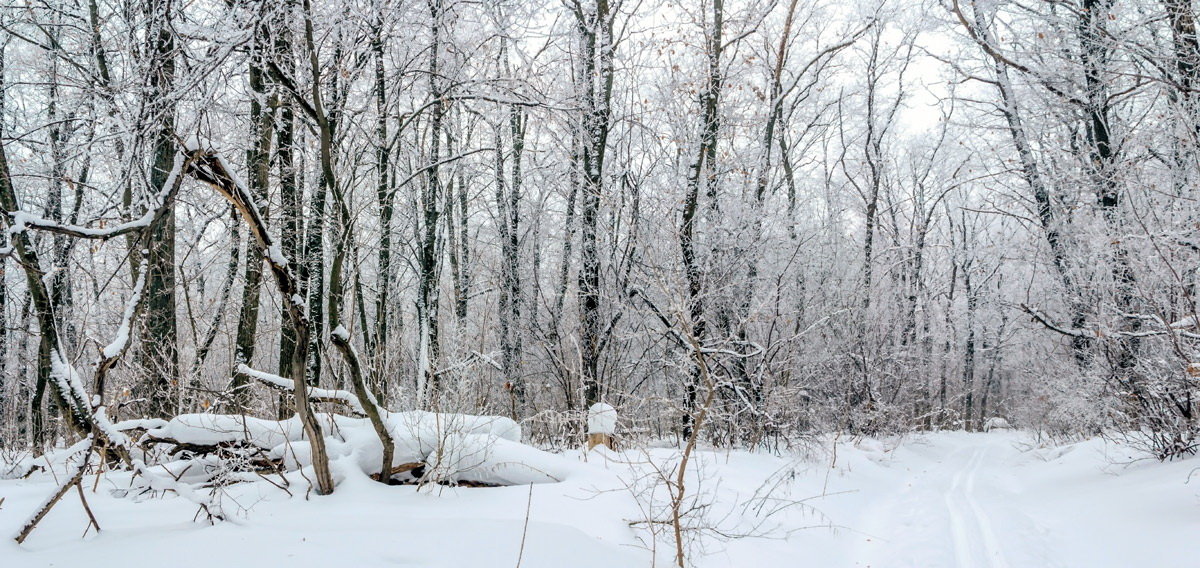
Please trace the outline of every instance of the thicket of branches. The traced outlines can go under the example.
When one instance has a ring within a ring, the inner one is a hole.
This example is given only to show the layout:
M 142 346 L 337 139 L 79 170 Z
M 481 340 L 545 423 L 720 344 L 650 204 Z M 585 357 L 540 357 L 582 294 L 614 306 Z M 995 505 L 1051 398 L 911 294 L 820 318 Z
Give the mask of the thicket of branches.
M 260 386 L 261 372 L 348 393 L 386 408 L 511 415 L 538 444 L 559 444 L 582 431 L 584 408 L 603 400 L 618 408 L 632 436 L 689 436 L 711 384 L 716 388 L 700 439 L 725 444 L 785 444 L 815 431 L 871 433 L 923 428 L 978 428 L 991 415 L 1063 435 L 1107 431 L 1132 435 L 1164 458 L 1196 450 L 1200 325 L 1195 300 L 1200 223 L 1200 47 L 1191 2 L 1041 1 L 817 1 L 445 0 L 229 1 L 34 0 L 0 8 L 0 190 L 4 232 L 0 248 L 0 446 L 43 449 L 65 436 L 111 436 L 104 423 L 202 412 L 306 419 L 311 404 Z

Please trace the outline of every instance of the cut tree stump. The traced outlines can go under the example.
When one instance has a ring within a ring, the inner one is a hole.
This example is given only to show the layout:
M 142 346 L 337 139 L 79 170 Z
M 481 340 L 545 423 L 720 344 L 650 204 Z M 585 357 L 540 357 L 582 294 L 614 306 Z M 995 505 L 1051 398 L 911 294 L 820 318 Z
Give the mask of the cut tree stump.
M 615 446 L 614 441 L 611 435 L 602 433 L 593 433 L 588 435 L 588 449 L 590 450 L 599 445 L 607 446 L 610 449 L 616 449 Z
M 592 405 L 589 409 L 587 419 L 588 443 L 588 451 L 600 444 L 610 449 L 616 449 L 613 437 L 616 428 L 618 417 L 615 409 L 610 405 L 601 402 Z

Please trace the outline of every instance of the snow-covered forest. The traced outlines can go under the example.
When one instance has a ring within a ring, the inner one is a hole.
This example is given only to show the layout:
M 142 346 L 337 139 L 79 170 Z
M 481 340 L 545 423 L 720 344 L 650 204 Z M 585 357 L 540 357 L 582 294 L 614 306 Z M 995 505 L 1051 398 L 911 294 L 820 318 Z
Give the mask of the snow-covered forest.
M 605 566 L 1111 566 L 1200 564 L 1200 493 L 1188 482 L 1200 436 L 1200 39 L 1192 0 L 0 0 L 0 528 L 15 538 L 0 547 L 0 565 L 39 566 L 142 553 L 155 560 L 238 542 L 222 552 L 228 565 Z M 459 551 L 463 537 L 496 553 Z M 1064 510 L 1098 513 L 1080 525 Z M 327 538 L 314 554 L 296 543 Z

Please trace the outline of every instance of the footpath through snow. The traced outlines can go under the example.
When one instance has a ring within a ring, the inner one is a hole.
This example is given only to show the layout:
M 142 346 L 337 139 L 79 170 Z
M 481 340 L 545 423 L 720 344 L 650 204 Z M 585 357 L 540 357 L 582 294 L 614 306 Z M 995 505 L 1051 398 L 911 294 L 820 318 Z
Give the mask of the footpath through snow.
M 1137 458 L 1128 448 L 1096 440 L 1060 447 L 1037 447 L 1029 434 L 1004 432 L 987 434 L 935 433 L 888 440 L 844 441 L 801 458 L 742 452 L 699 452 L 689 489 L 695 497 L 688 541 L 694 564 L 705 567 L 871 567 L 875 568 L 1200 567 L 1200 462 L 1198 458 L 1163 464 Z M 227 566 L 335 568 L 343 566 L 516 567 L 547 568 L 591 566 L 613 568 L 671 565 L 672 544 L 651 539 L 650 530 L 667 531 L 667 526 L 643 521 L 663 518 L 666 504 L 658 472 L 671 466 L 678 450 L 658 448 L 617 453 L 593 452 L 585 462 L 577 451 L 561 455 L 574 472 L 558 483 L 492 488 L 384 486 L 344 470 L 335 496 L 306 498 L 294 483 L 294 498 L 266 483 L 237 484 L 225 496 L 227 510 L 243 511 L 234 521 L 211 526 L 190 522 L 196 506 L 173 496 L 120 497 L 129 480 L 116 474 L 87 478 L 89 502 L 105 531 L 80 539 L 86 520 L 73 491 L 24 546 L 0 541 L 0 567 L 165 565 L 173 568 Z M 0 534 L 11 534 L 54 486 L 52 475 L 39 473 L 26 480 L 0 481 Z

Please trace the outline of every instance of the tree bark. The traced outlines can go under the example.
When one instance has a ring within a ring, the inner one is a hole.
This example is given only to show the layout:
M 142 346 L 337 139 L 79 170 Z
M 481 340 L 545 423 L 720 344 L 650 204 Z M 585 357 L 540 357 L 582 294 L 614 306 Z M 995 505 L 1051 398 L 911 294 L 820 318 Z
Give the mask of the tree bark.
M 302 217 L 302 192 L 298 183 L 298 176 L 295 160 L 295 104 L 292 98 L 280 93 L 278 100 L 278 118 L 274 122 L 281 206 L 279 212 L 281 232 L 280 243 L 284 254 L 293 259 L 302 259 L 302 247 L 305 241 Z M 272 60 L 287 76 L 294 76 L 295 69 L 291 29 L 287 10 L 293 8 L 293 0 L 289 0 L 283 4 L 282 15 L 277 12 L 273 13 L 275 31 Z M 288 314 L 288 308 L 283 306 L 279 341 L 280 349 L 277 367 L 279 376 L 290 376 L 296 349 L 296 331 Z M 280 398 L 278 417 L 282 419 L 290 415 L 282 395 Z M 305 261 L 299 261 L 301 277 L 298 284 L 302 287 L 300 293 L 304 293 Z
M 256 25 L 250 49 L 248 76 L 251 91 L 250 108 L 250 146 L 246 153 L 246 161 L 249 172 L 248 189 L 255 200 L 265 201 L 269 188 L 269 180 L 272 127 L 271 111 L 262 103 L 267 94 L 265 65 L 264 61 L 270 40 L 266 22 L 260 22 Z M 251 365 L 256 345 L 263 272 L 263 264 L 258 255 L 248 255 L 245 267 L 243 294 L 236 333 L 235 354 L 235 369 L 242 364 Z M 234 371 L 232 385 L 234 406 L 243 410 L 248 402 L 248 393 L 244 387 L 249 383 L 248 377 Z
M 445 112 L 445 98 L 440 71 L 442 20 L 444 13 L 443 0 L 426 0 L 431 18 L 431 44 L 428 68 L 430 96 L 429 153 L 426 168 L 426 178 L 420 201 L 421 213 L 418 241 L 418 292 L 417 311 L 419 332 L 418 357 L 418 403 L 423 408 L 429 408 L 436 400 L 439 393 L 438 376 L 436 370 L 440 357 L 440 345 L 438 307 L 439 302 L 438 285 L 440 273 L 441 248 L 439 244 L 439 226 L 441 222 L 441 202 L 443 194 L 440 166 L 442 151 L 441 145 Z
M 390 297 L 392 267 L 392 223 L 394 214 L 395 196 L 393 188 L 394 181 L 390 175 L 391 159 L 391 147 L 388 135 L 389 113 L 388 109 L 383 29 L 383 11 L 381 6 L 373 28 L 372 47 L 375 68 L 374 91 L 376 107 L 376 161 L 375 166 L 377 178 L 376 195 L 379 211 L 380 243 L 377 255 L 377 283 L 378 291 L 375 304 L 375 325 L 374 336 L 368 343 L 368 357 L 373 360 L 376 375 L 373 379 L 377 396 L 383 403 L 387 399 L 389 382 L 382 374 L 389 366 L 389 348 L 390 322 L 393 303 Z
M 148 262 L 146 335 L 151 340 L 144 346 L 143 355 L 148 376 L 142 387 L 142 395 L 149 399 L 147 414 L 153 417 L 165 418 L 178 413 L 178 356 L 176 310 L 175 257 L 175 216 L 173 210 L 152 225 Z M 151 0 L 146 9 L 151 26 L 149 51 L 151 65 L 147 100 L 155 126 L 152 169 L 150 173 L 150 190 L 156 194 L 163 190 L 173 167 L 177 144 L 174 138 L 174 109 L 170 100 L 174 86 L 175 64 L 175 39 L 170 25 L 172 5 L 169 0 Z
M 1108 227 L 1113 258 L 1112 275 L 1116 284 L 1115 297 L 1116 311 L 1121 314 L 1131 314 L 1137 311 L 1135 304 L 1135 276 L 1128 258 L 1128 249 L 1123 242 L 1122 185 L 1117 143 L 1113 139 L 1110 114 L 1111 102 L 1108 92 L 1111 77 L 1107 75 L 1109 54 L 1107 22 L 1110 14 L 1112 0 L 1083 0 L 1079 30 L 1082 62 L 1086 92 L 1086 116 L 1085 135 L 1088 145 L 1091 177 L 1099 207 Z M 1134 336 L 1117 339 L 1114 374 L 1138 391 L 1133 374 L 1139 342 Z M 1136 331 L 1141 325 L 1141 319 L 1125 315 L 1123 325 L 1128 330 Z
M 710 207 L 715 208 L 717 178 L 715 160 L 719 126 L 719 107 L 722 84 L 721 63 L 723 43 L 723 0 L 711 0 L 711 14 L 705 14 L 705 53 L 707 65 L 706 83 L 698 98 L 701 112 L 700 138 L 695 157 L 688 170 L 679 237 L 685 278 L 687 283 L 687 306 L 692 339 L 702 346 L 706 340 L 707 327 L 704 297 L 704 272 L 700 264 L 696 228 L 702 185 L 710 201 Z M 682 431 L 685 438 L 691 437 L 701 377 L 702 360 L 696 357 L 684 388 L 684 411 L 682 415 Z M 702 357 L 701 350 L 695 350 L 695 356 Z
M 580 139 L 581 195 L 580 222 L 581 246 L 581 268 L 579 272 L 578 288 L 581 331 L 580 345 L 581 371 L 584 404 L 589 407 L 601 399 L 601 379 L 599 372 L 602 338 L 600 274 L 601 270 L 598 240 L 601 202 L 604 194 L 604 163 L 611 118 L 610 102 L 614 76 L 613 59 L 612 17 L 608 0 L 595 0 L 588 5 L 576 0 L 572 3 L 578 40 L 582 49 L 575 79 L 579 92 L 582 115 L 577 133 Z
M 495 167 L 497 208 L 499 216 L 499 236 L 501 243 L 501 282 L 498 301 L 500 331 L 502 376 L 510 386 L 515 408 L 511 409 L 514 420 L 525 403 L 526 391 L 521 369 L 521 353 L 522 345 L 519 328 L 521 319 L 520 232 L 520 209 L 522 174 L 522 157 L 524 148 L 526 116 L 519 105 L 508 105 L 508 121 L 511 150 L 511 179 L 506 179 L 507 175 L 503 149 L 503 138 L 498 129 L 496 137 Z M 501 58 L 507 74 L 511 75 L 507 53 L 506 41 L 501 39 Z

